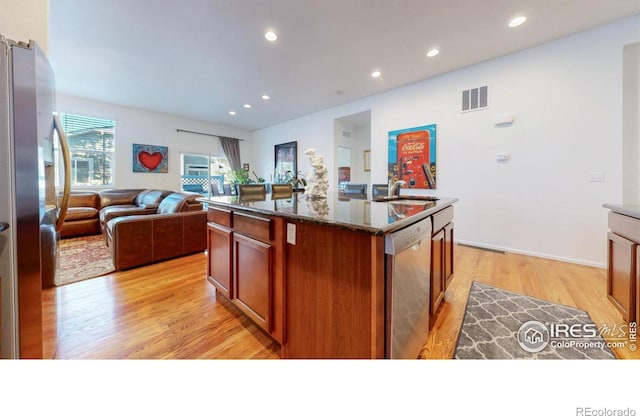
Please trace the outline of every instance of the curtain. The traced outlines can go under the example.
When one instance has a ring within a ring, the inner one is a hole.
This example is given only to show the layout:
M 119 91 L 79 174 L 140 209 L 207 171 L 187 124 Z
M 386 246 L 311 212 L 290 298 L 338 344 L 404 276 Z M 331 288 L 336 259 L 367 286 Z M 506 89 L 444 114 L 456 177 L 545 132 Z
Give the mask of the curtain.
M 241 159 L 240 155 L 239 144 L 240 140 L 235 138 L 225 137 L 220 136 L 219 138 L 224 152 L 231 165 L 231 169 L 234 170 L 241 169 Z

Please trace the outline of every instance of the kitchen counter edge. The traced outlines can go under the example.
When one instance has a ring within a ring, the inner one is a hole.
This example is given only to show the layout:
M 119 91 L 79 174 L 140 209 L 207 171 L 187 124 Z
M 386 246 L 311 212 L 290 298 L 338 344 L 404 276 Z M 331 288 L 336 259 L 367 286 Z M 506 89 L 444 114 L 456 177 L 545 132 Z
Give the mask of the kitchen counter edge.
M 231 209 L 250 213 L 254 213 L 285 218 L 293 220 L 327 226 L 345 230 L 365 232 L 377 236 L 385 235 L 396 231 L 429 217 L 438 212 L 454 204 L 459 199 L 452 197 L 442 197 L 435 201 L 436 205 L 423 211 L 409 217 L 381 227 L 375 227 L 329 220 L 267 209 L 253 207 L 207 198 L 199 198 L 198 201 L 226 209 Z M 381 204 L 389 204 L 389 202 L 384 201 L 375 201 L 372 203 Z
M 613 212 L 624 215 L 632 217 L 640 220 L 640 205 L 628 204 L 610 204 L 606 203 L 608 204 L 603 204 L 603 207 L 609 209 Z

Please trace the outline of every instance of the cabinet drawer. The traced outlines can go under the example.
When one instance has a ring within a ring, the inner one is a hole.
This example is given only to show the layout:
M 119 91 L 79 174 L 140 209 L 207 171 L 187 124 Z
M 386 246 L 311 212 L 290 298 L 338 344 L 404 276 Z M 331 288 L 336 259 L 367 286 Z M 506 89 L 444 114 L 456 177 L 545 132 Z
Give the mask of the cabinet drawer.
M 608 224 L 611 231 L 617 234 L 625 237 L 638 243 L 640 243 L 640 220 L 627 216 L 611 212 L 609 212 L 608 219 Z
M 230 228 L 232 227 L 232 212 L 228 210 L 212 207 L 208 207 L 208 221 Z
M 234 214 L 234 231 L 259 239 L 267 241 L 272 241 L 272 220 L 267 218 L 259 217 L 236 212 Z
M 453 221 L 453 206 L 449 206 L 443 210 L 433 214 L 432 218 L 433 232 L 434 235 L 444 227 L 444 226 Z

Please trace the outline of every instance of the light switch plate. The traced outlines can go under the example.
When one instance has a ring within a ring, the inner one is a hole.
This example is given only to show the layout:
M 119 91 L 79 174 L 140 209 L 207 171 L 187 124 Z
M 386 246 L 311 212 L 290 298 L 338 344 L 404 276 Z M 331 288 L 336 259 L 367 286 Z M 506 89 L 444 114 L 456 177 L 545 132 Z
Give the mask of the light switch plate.
M 287 243 L 288 243 L 292 245 L 296 245 L 296 224 L 288 223 L 287 224 Z
M 588 181 L 591 182 L 605 182 L 605 173 L 603 172 L 589 172 L 588 177 Z

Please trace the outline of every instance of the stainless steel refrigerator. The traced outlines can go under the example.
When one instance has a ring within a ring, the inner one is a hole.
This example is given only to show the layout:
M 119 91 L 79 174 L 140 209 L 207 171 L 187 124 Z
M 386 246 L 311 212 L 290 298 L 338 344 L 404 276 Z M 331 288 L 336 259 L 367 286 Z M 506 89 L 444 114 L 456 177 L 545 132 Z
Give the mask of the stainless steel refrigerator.
M 42 315 L 42 288 L 53 282 L 57 260 L 57 229 L 63 220 L 68 200 L 68 181 L 66 177 L 61 182 L 67 186 L 61 199 L 55 186 L 54 132 L 56 128 L 54 75 L 46 57 L 35 42 L 24 43 L 11 41 L 0 35 L 0 230 L 0 319 L 1 325 L 0 354 L 1 358 L 43 358 Z M 66 149 L 66 145 L 61 137 L 60 147 Z M 63 155 L 63 159 L 68 160 L 68 153 Z M 61 171 L 67 172 L 66 165 Z

